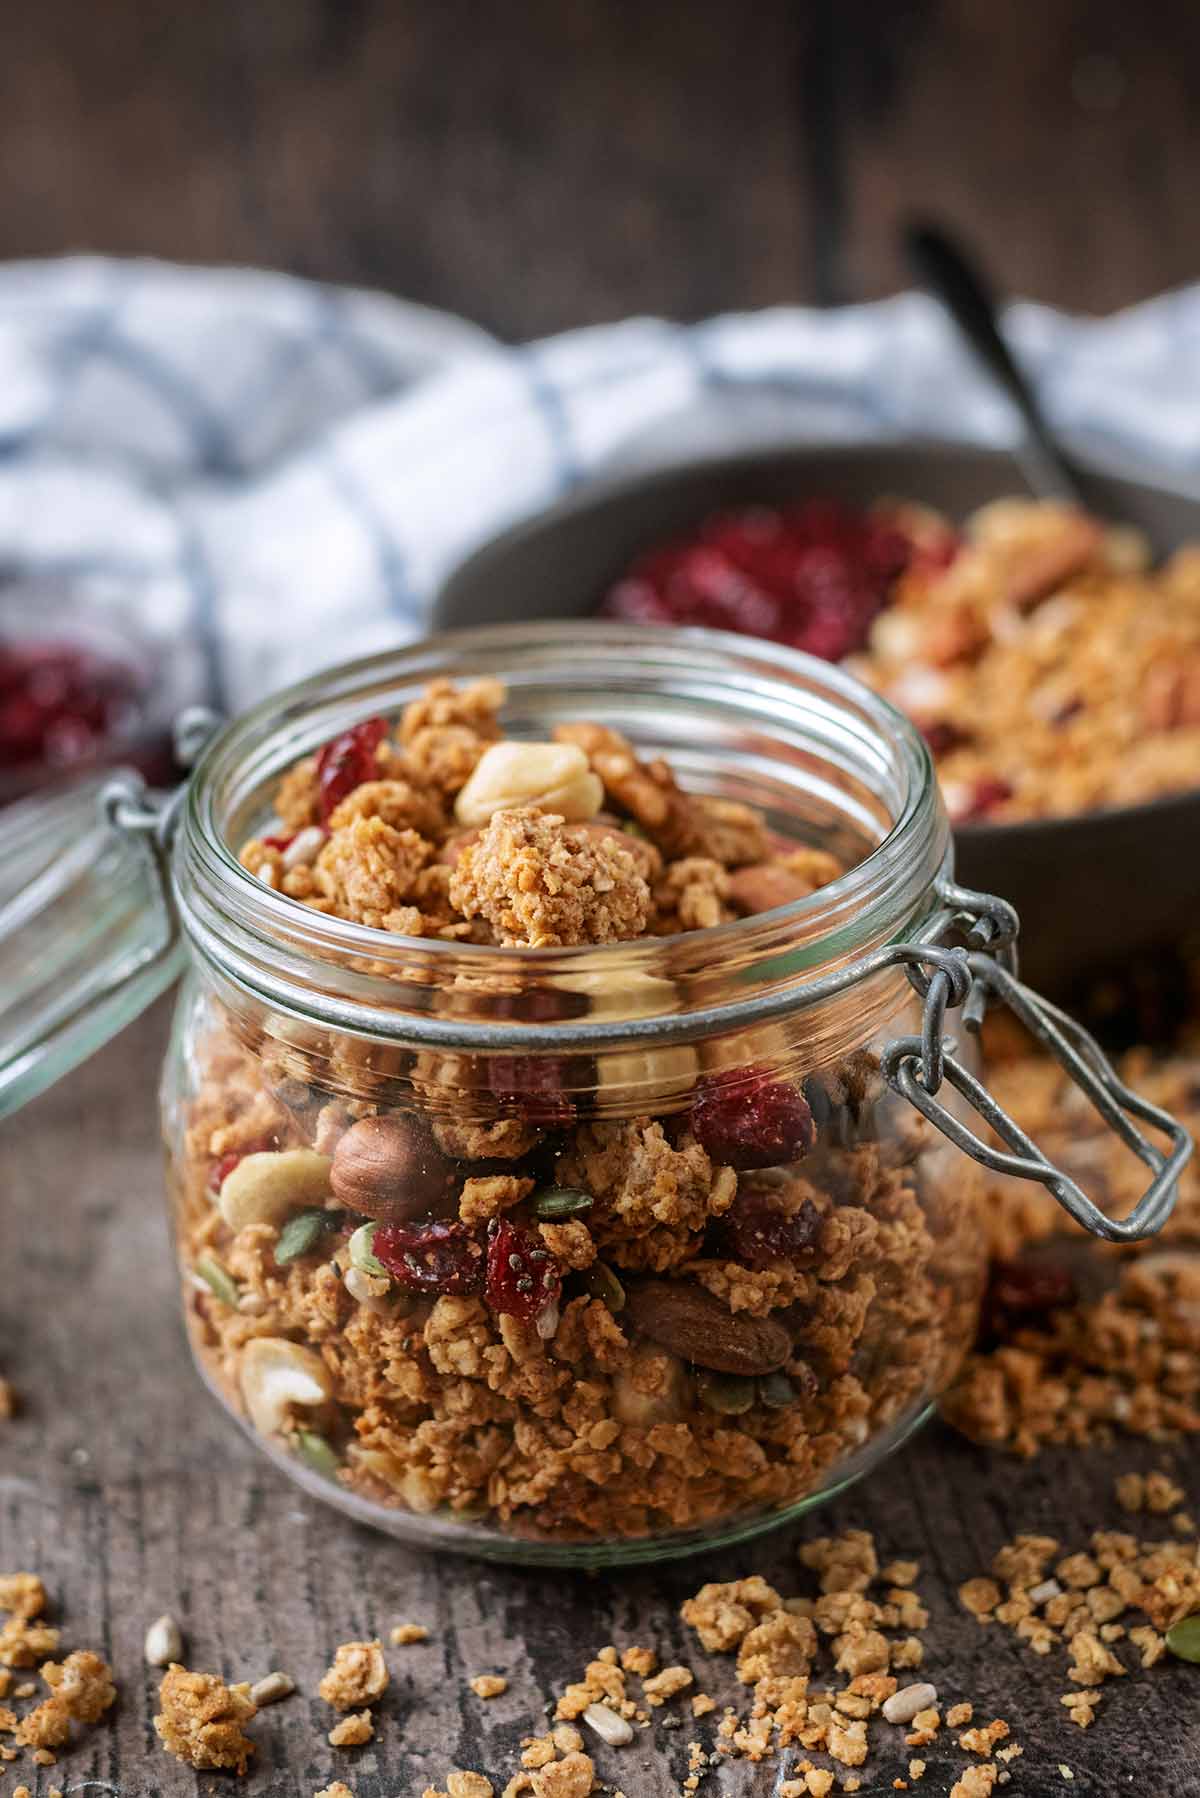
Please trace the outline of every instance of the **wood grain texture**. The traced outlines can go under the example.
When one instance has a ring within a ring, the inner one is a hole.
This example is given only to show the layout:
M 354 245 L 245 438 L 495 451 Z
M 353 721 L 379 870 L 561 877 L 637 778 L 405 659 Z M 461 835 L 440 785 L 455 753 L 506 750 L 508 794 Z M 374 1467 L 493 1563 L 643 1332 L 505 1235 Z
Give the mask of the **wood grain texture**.
M 322 278 L 371 284 L 465 312 L 506 336 L 523 337 L 640 311 L 691 317 L 726 308 L 869 297 L 909 283 L 895 251 L 898 224 L 913 209 L 939 211 L 987 245 L 1013 291 L 1093 311 L 1117 305 L 1196 275 L 1193 190 L 1200 134 L 1192 93 L 1200 15 L 1187 0 L 1129 9 L 1111 0 L 1044 0 L 1036 7 L 984 7 L 975 0 L 761 0 L 740 9 L 723 0 L 619 6 L 608 0 L 528 0 L 520 9 L 410 0 L 218 0 L 190 9 L 152 0 L 110 0 L 102 7 L 43 0 L 11 11 L 0 73 L 0 256 L 43 255 L 74 249 L 272 264 Z
M 166 1608 L 185 1625 L 189 1664 L 251 1679 L 280 1665 L 298 1681 L 300 1695 L 265 1712 L 252 1728 L 261 1750 L 243 1789 L 249 1798 L 303 1798 L 341 1775 L 358 1798 L 415 1798 L 454 1766 L 482 1769 L 502 1784 L 517 1764 L 519 1739 L 545 1725 L 542 1707 L 603 1644 L 651 1643 L 665 1659 L 682 1659 L 721 1702 L 740 1699 L 729 1660 L 704 1656 L 677 1620 L 678 1604 L 703 1581 L 760 1569 L 787 1594 L 809 1589 L 795 1549 L 804 1536 L 852 1526 L 874 1530 L 882 1552 L 921 1560 L 921 1594 L 932 1611 L 924 1670 L 947 1702 L 970 1697 L 980 1720 L 1003 1715 L 1026 1750 L 1007 1792 L 1029 1798 L 1066 1790 L 1058 1764 L 1073 1768 L 1075 1798 L 1103 1798 L 1127 1790 L 1163 1798 L 1193 1798 L 1200 1745 L 1195 1669 L 1178 1663 L 1107 1686 L 1097 1725 L 1084 1735 L 1065 1719 L 1065 1655 L 1039 1660 L 998 1626 L 981 1628 L 957 1606 L 956 1584 L 985 1569 L 995 1548 L 1022 1528 L 1056 1534 L 1072 1549 L 1095 1527 L 1121 1523 L 1111 1492 L 1115 1472 L 1164 1464 L 1200 1496 L 1200 1454 L 1127 1445 L 1112 1453 L 1052 1454 L 1026 1466 L 977 1450 L 933 1427 L 881 1471 L 809 1521 L 738 1550 L 623 1576 L 562 1576 L 424 1557 L 362 1530 L 307 1498 L 260 1459 L 199 1385 L 185 1349 L 165 1225 L 154 1096 L 167 1015 L 162 1007 L 0 1132 L 0 1365 L 27 1401 L 23 1416 L 0 1429 L 0 1570 L 28 1567 L 45 1577 L 72 1644 L 100 1646 L 115 1661 L 122 1695 L 114 1723 L 87 1731 L 82 1746 L 31 1788 L 106 1780 L 122 1798 L 188 1798 L 227 1786 L 168 1760 L 152 1733 L 155 1682 L 141 1663 L 144 1628 Z M 387 1651 L 394 1682 L 379 1710 L 378 1740 L 361 1751 L 333 1751 L 324 1740 L 334 1716 L 313 1694 L 337 1642 L 386 1632 L 401 1619 L 429 1625 L 430 1644 Z M 692 1735 L 710 1740 L 712 1719 L 693 1727 L 645 1732 L 626 1750 L 597 1749 L 598 1771 L 632 1798 L 665 1798 L 679 1788 Z M 727 1798 L 768 1798 L 789 1761 L 721 1766 L 700 1789 Z M 944 1739 L 919 1790 L 944 1797 L 967 1757 Z M 875 1756 L 863 1793 L 889 1793 L 907 1758 L 897 1731 L 895 1750 Z M 487 1670 L 508 1676 L 509 1692 L 485 1704 L 469 1693 L 467 1679 Z

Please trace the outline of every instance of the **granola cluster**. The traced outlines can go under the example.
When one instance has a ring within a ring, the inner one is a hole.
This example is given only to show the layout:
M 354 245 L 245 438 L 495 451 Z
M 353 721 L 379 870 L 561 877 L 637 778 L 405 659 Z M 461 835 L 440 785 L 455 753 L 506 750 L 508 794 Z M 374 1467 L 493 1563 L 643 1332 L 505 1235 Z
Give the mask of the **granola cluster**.
M 76 1726 L 96 1724 L 111 1708 L 117 1695 L 110 1666 L 100 1655 L 90 1650 L 73 1650 L 60 1661 L 50 1658 L 60 1646 L 61 1630 L 45 1621 L 47 1595 L 41 1578 L 28 1572 L 0 1574 L 0 1612 L 8 1616 L 0 1631 L 0 1763 L 15 1762 L 24 1751 L 37 1766 L 55 1765 L 59 1751 L 70 1746 L 78 1731 Z M 14 1678 L 14 1674 L 36 1669 L 48 1696 L 40 1699 L 37 1680 Z M 6 1702 L 10 1698 L 39 1700 L 20 1715 Z
M 784 1509 L 828 1482 L 868 1443 L 904 1429 L 953 1372 L 968 1346 L 983 1274 L 973 1169 L 887 1091 L 870 1048 L 805 1061 L 784 1029 L 739 1042 L 560 1057 L 402 1050 L 209 1006 L 194 1028 L 194 1071 L 176 1176 L 189 1325 L 207 1374 L 266 1438 L 361 1501 L 486 1524 L 529 1540 L 595 1544 L 703 1529 Z M 241 849 L 242 864 L 284 896 L 371 929 L 512 948 L 587 947 L 701 930 L 810 894 L 843 871 L 828 849 L 782 840 L 745 804 L 686 792 L 663 761 L 645 759 L 607 726 L 567 723 L 544 745 L 504 739 L 495 681 L 459 690 L 442 681 L 406 710 L 394 735 L 382 719 L 351 728 L 286 775 L 276 797 L 277 822 Z M 447 1013 L 485 989 L 502 1017 L 578 1017 L 614 1004 L 625 1017 L 662 1008 L 667 981 L 641 974 L 574 973 L 552 994 L 521 979 L 512 958 L 437 996 Z
M 1144 541 L 1129 529 L 1111 529 L 1058 503 L 1005 498 L 974 513 L 952 558 L 916 554 L 872 627 L 866 651 L 849 661 L 854 672 L 906 710 L 923 729 L 934 751 L 948 808 L 955 822 L 1057 815 L 1142 801 L 1195 786 L 1200 768 L 1200 550 L 1188 546 L 1154 569 Z
M 1158 1237 L 1125 1247 L 1070 1237 L 1056 1201 L 1025 1184 L 991 1179 L 980 1222 L 989 1234 L 992 1274 L 981 1339 L 941 1404 L 947 1419 L 977 1442 L 1031 1456 L 1043 1445 L 1104 1443 L 1123 1433 L 1161 1439 L 1200 1428 L 1200 1170 L 1193 1158 L 1182 1174 L 1176 1207 Z M 989 1080 L 1000 1101 L 1058 1164 L 1068 1169 L 1111 1216 L 1125 1215 L 1144 1188 L 1146 1167 L 1117 1138 L 1055 1062 L 1017 1043 L 992 1040 Z M 1129 1052 L 1120 1069 L 1123 1077 L 1172 1114 L 1195 1135 L 1200 1134 L 1200 1047 L 1193 1033 L 1172 1052 L 1153 1059 L 1145 1048 Z

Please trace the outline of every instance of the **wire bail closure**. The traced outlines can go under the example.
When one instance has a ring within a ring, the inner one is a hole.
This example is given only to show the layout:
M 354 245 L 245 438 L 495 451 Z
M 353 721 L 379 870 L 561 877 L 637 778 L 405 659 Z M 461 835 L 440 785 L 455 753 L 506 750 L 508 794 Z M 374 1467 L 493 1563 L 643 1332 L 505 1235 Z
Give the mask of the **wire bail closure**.
M 924 999 L 921 1035 L 896 1038 L 881 1053 L 882 1072 L 891 1089 L 904 1098 L 959 1149 L 990 1170 L 1042 1184 L 1078 1223 L 1103 1240 L 1127 1244 L 1158 1233 L 1176 1204 L 1178 1178 L 1193 1152 L 1193 1141 L 1176 1119 L 1126 1087 L 1097 1043 L 1081 1025 L 1021 983 L 1016 975 L 1017 914 L 1007 902 L 941 880 L 936 889 L 946 909 L 936 916 L 924 941 L 934 951 L 925 970 L 920 963 L 908 966 L 909 979 Z M 1068 1174 L 1054 1165 L 988 1091 L 955 1057 L 943 1034 L 947 1009 L 962 1007 L 963 1026 L 978 1033 L 989 1001 L 1005 1003 L 1085 1093 L 1105 1121 L 1153 1173 L 1152 1181 L 1126 1219 L 1110 1219 Z M 982 1140 L 936 1096 L 946 1081 L 1015 1153 L 1005 1153 Z M 1163 1134 L 1171 1144 L 1167 1154 L 1136 1127 L 1135 1117 Z M 938 939 L 961 933 L 969 946 L 947 950 Z

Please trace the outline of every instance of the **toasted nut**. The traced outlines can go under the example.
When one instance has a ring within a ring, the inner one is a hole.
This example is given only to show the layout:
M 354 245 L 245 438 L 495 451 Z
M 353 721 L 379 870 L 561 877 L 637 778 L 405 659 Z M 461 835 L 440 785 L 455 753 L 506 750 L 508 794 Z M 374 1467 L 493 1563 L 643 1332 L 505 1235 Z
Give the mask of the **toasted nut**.
M 882 1705 L 882 1716 L 890 1723 L 907 1724 L 921 1711 L 935 1706 L 937 1702 L 936 1688 L 930 1683 L 914 1683 L 895 1692 Z
M 278 1224 L 293 1211 L 321 1205 L 330 1192 L 330 1159 L 304 1147 L 279 1151 L 261 1151 L 244 1156 L 222 1181 L 218 1203 L 223 1219 L 236 1232 L 252 1224 Z
M 750 1410 L 756 1401 L 757 1393 L 755 1381 L 742 1375 L 725 1374 L 704 1370 L 697 1377 L 696 1387 L 699 1400 L 706 1408 L 725 1415 L 740 1415 Z
M 673 1422 L 682 1418 L 689 1382 L 682 1362 L 667 1351 L 647 1345 L 641 1345 L 633 1349 L 627 1365 L 614 1376 L 611 1410 L 619 1422 L 641 1428 L 648 1428 L 658 1423 Z
M 242 1352 L 240 1371 L 240 1388 L 251 1421 L 260 1434 L 276 1434 L 283 1428 L 292 1407 L 313 1407 L 327 1402 L 332 1396 L 332 1380 L 324 1361 L 312 1350 L 283 1338 L 255 1337 L 248 1342 Z
M 749 915 L 760 913 L 809 896 L 816 890 L 813 880 L 779 862 L 767 862 L 744 867 L 733 872 L 729 879 L 730 899 L 739 912 Z
M 343 1276 L 343 1283 L 347 1291 L 356 1302 L 377 1314 L 385 1314 L 390 1308 L 388 1301 L 391 1283 L 386 1275 L 373 1275 L 358 1266 L 351 1266 Z
M 511 740 L 490 744 L 456 799 L 454 816 L 465 829 L 486 826 L 494 812 L 533 804 L 573 822 L 589 820 L 602 808 L 604 794 L 600 779 L 591 770 L 583 750 L 567 743 L 529 743 Z
M 454 1167 L 414 1120 L 398 1117 L 371 1117 L 360 1120 L 340 1138 L 334 1155 L 330 1177 L 333 1196 L 343 1207 L 381 1221 L 404 1222 L 426 1214 L 448 1200 L 456 1177 Z
M 273 1671 L 262 1678 L 251 1687 L 250 1695 L 256 1706 L 260 1708 L 279 1701 L 295 1692 L 295 1682 L 283 1671 Z
M 164 1667 L 183 1660 L 183 1640 L 179 1625 L 169 1614 L 163 1614 L 150 1625 L 146 1633 L 144 1647 L 144 1657 L 149 1666 Z
M 1074 515 L 1064 519 L 1060 532 L 1049 541 L 1031 546 L 1018 555 L 1007 573 L 1006 597 L 1010 605 L 1021 611 L 1028 611 L 1075 576 L 1083 572 L 1095 558 L 1103 543 L 1102 528 L 1088 517 Z
M 783 1366 L 791 1354 L 791 1339 L 786 1329 L 775 1320 L 731 1313 L 722 1301 L 699 1286 L 686 1281 L 648 1280 L 628 1287 L 624 1319 L 643 1335 L 671 1349 L 686 1362 L 719 1372 L 753 1376 L 769 1374 Z
M 633 1740 L 634 1732 L 629 1722 L 603 1703 L 593 1703 L 582 1712 L 582 1720 L 611 1746 L 625 1745 Z
M 301 830 L 281 853 L 281 859 L 285 870 L 290 871 L 300 866 L 310 865 L 315 859 L 328 837 L 328 831 L 322 827 L 313 825 Z

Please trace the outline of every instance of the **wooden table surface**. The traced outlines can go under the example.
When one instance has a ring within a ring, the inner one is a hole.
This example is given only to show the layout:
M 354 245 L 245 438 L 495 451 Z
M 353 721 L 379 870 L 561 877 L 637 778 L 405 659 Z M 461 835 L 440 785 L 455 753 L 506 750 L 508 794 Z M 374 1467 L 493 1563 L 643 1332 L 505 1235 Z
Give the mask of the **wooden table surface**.
M 1200 12 L 1191 0 L 1128 7 L 1106 0 L 987 6 L 978 0 L 688 0 L 614 6 L 611 0 L 526 0 L 516 9 L 463 0 L 213 0 L 191 8 L 146 0 L 41 0 L 9 9 L 0 77 L 0 256 L 56 254 L 69 247 L 277 265 L 326 279 L 364 282 L 465 311 L 506 336 L 523 337 L 641 310 L 693 317 L 726 307 L 868 298 L 906 283 L 895 245 L 897 221 L 912 209 L 935 210 L 988 244 L 1016 293 L 1098 312 L 1196 277 L 1200 264 L 1194 200 L 1200 115 L 1194 103 Z
M 795 1552 L 804 1537 L 856 1526 L 874 1531 L 883 1557 L 918 1558 L 921 1594 L 931 1611 L 924 1670 L 946 1703 L 970 1697 L 979 1721 L 1004 1716 L 1026 1750 L 1007 1792 L 1026 1798 L 1069 1790 L 1077 1798 L 1195 1798 L 1200 1754 L 1195 1668 L 1177 1662 L 1107 1686 L 1098 1722 L 1084 1735 L 1062 1711 L 1066 1655 L 1040 1660 L 1000 1626 L 981 1627 L 958 1606 L 956 1585 L 986 1569 L 994 1550 L 1022 1529 L 1054 1534 L 1072 1551 L 1096 1528 L 1122 1524 L 1112 1491 L 1115 1472 L 1164 1465 L 1200 1493 L 1200 1454 L 1130 1444 L 1112 1452 L 1050 1453 L 1027 1465 L 973 1447 L 934 1425 L 873 1477 L 807 1522 L 733 1551 L 619 1576 L 563 1576 L 424 1557 L 356 1526 L 307 1497 L 259 1457 L 199 1384 L 185 1347 L 163 1201 L 154 1093 L 167 1022 L 165 1005 L 0 1131 L 0 1366 L 25 1398 L 23 1415 L 0 1429 L 0 1568 L 41 1572 L 73 1645 L 97 1645 L 114 1661 L 122 1693 L 114 1725 L 86 1730 L 82 1748 L 30 1785 L 41 1798 L 55 1782 L 74 1792 L 89 1777 L 126 1798 L 194 1798 L 220 1784 L 165 1757 L 152 1731 L 155 1683 L 141 1662 L 145 1627 L 166 1609 L 186 1627 L 189 1665 L 251 1680 L 280 1665 L 304 1694 L 264 1712 L 252 1727 L 261 1751 L 244 1788 L 248 1798 L 305 1798 L 341 1775 L 358 1798 L 415 1798 L 455 1765 L 489 1773 L 498 1791 L 518 1763 L 519 1738 L 545 1727 L 543 1707 L 603 1644 L 650 1643 L 666 1659 L 682 1659 L 720 1702 L 745 1700 L 728 1658 L 705 1656 L 677 1619 L 678 1604 L 705 1580 L 761 1571 L 787 1595 L 810 1589 Z M 394 1676 L 370 1747 L 338 1752 L 324 1742 L 333 1714 L 313 1694 L 337 1642 L 386 1633 L 400 1619 L 429 1625 L 430 1644 L 387 1651 Z M 598 1773 L 633 1798 L 668 1798 L 686 1771 L 686 1742 L 706 1727 L 644 1731 L 627 1750 L 597 1750 Z M 796 1755 L 771 1765 L 723 1764 L 700 1793 L 768 1798 Z M 946 1732 L 918 1791 L 943 1798 L 967 1759 Z M 901 1749 L 873 1756 L 863 1794 L 889 1793 L 908 1755 Z M 466 1684 L 483 1671 L 504 1673 L 509 1692 L 484 1704 Z
M 1200 9 L 1184 0 L 1132 8 L 1086 0 L 991 8 L 970 0 L 768 0 L 615 6 L 608 0 L 530 0 L 520 9 L 368 0 L 215 0 L 203 7 L 41 0 L 9 17 L 0 83 L 0 257 L 79 249 L 276 265 L 460 309 L 511 338 L 644 310 L 694 317 L 724 307 L 869 298 L 902 285 L 896 226 L 912 209 L 933 210 L 978 235 L 1017 292 L 1098 311 L 1195 276 Z M 688 1660 L 718 1696 L 734 1696 L 728 1665 L 693 1655 L 674 1618 L 679 1600 L 706 1578 L 757 1568 L 797 1592 L 796 1529 L 723 1557 L 618 1578 L 565 1578 L 422 1559 L 310 1503 L 257 1458 L 202 1391 L 187 1363 L 165 1230 L 155 1126 L 155 1083 L 166 1018 L 163 1008 L 0 1132 L 0 1366 L 25 1396 L 24 1415 L 0 1430 L 0 1567 L 31 1566 L 45 1575 L 73 1641 L 98 1643 L 115 1659 L 123 1691 L 115 1726 L 88 1731 L 84 1748 L 31 1786 L 101 1781 L 127 1798 L 213 1789 L 158 1752 L 140 1646 L 147 1621 L 169 1608 L 187 1625 L 190 1663 L 249 1678 L 283 1664 L 307 1694 L 262 1715 L 251 1798 L 311 1793 L 341 1772 L 359 1798 L 414 1798 L 455 1764 L 506 1777 L 545 1700 L 603 1643 L 645 1641 Z M 1098 1724 L 1085 1735 L 1063 1720 L 1064 1673 L 960 1612 L 952 1592 L 1018 1529 L 1050 1530 L 1074 1547 L 1098 1524 L 1115 1524 L 1113 1472 L 1161 1463 L 1145 1445 L 1017 1465 L 934 1428 L 810 1527 L 869 1526 L 886 1554 L 918 1556 L 931 1610 L 926 1669 L 943 1693 L 1007 1718 L 1027 1750 L 1008 1791 L 1196 1798 L 1196 1670 L 1177 1665 L 1109 1686 Z M 330 1715 L 310 1694 L 334 1644 L 406 1617 L 430 1624 L 431 1645 L 390 1653 L 394 1676 L 375 1745 L 340 1756 L 324 1744 Z M 630 1798 L 661 1798 L 684 1772 L 686 1729 L 597 1757 Z M 740 1763 L 711 1774 L 702 1792 L 769 1794 L 781 1772 Z M 965 1757 L 932 1749 L 922 1792 L 944 1794 Z M 464 1683 L 483 1669 L 507 1674 L 509 1693 L 483 1706 Z M 862 1790 L 882 1794 L 903 1765 L 880 1758 Z M 1175 1470 L 1200 1487 L 1196 1453 L 1177 1456 Z

